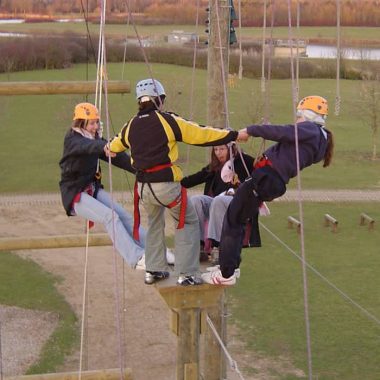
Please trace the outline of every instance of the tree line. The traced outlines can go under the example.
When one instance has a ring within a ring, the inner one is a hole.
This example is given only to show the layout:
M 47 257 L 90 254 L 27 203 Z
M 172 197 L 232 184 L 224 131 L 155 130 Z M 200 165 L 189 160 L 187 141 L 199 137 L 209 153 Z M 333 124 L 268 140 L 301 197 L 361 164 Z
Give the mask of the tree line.
M 197 0 L 107 0 L 107 12 L 112 19 L 125 18 L 129 8 L 137 16 L 139 23 L 172 23 L 175 19 L 177 24 L 194 24 L 197 10 Z M 0 11 L 12 16 L 48 15 L 49 16 L 69 14 L 78 16 L 87 13 L 93 17 L 98 17 L 100 11 L 98 0 L 0 0 Z M 336 0 L 292 0 L 292 12 L 293 24 L 296 16 L 297 2 L 301 13 L 300 21 L 302 26 L 336 26 Z M 346 26 L 380 26 L 380 0 L 341 0 L 341 25 Z M 263 25 L 264 0 L 241 0 L 243 26 L 254 26 L 259 27 Z M 287 0 L 267 0 L 267 19 L 269 24 L 274 11 L 275 26 L 288 26 Z M 206 9 L 210 2 L 206 0 L 200 0 L 199 15 L 203 23 L 207 18 Z M 237 12 L 238 1 L 234 0 L 234 6 Z

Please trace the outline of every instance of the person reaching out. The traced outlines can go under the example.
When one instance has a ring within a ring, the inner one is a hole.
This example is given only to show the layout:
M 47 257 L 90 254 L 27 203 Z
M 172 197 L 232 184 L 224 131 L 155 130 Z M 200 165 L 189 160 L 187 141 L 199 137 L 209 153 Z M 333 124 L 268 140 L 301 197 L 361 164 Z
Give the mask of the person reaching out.
M 266 150 L 256 165 L 251 177 L 240 186 L 229 206 L 223 222 L 222 235 L 220 246 L 220 267 L 215 267 L 207 273 L 202 274 L 202 279 L 207 283 L 219 285 L 232 285 L 236 283 L 237 273 L 241 260 L 242 236 L 246 220 L 251 217 L 258 217 L 258 209 L 263 201 L 270 201 L 283 195 L 286 191 L 286 185 L 290 179 L 297 175 L 296 136 L 296 129 L 298 137 L 299 160 L 300 170 L 319 162 L 323 160 L 323 167 L 328 167 L 332 160 L 334 145 L 333 133 L 325 128 L 328 111 L 328 105 L 327 100 L 320 96 L 307 96 L 300 101 L 297 107 L 297 116 L 296 125 L 253 125 L 241 130 L 242 134 L 241 138 L 247 140 L 249 136 L 258 137 L 278 142 Z
M 73 122 L 64 139 L 63 155 L 59 163 L 61 170 L 61 179 L 59 183 L 63 205 L 68 217 L 77 215 L 94 222 L 102 223 L 105 227 L 118 252 L 131 267 L 145 269 L 144 261 L 145 243 L 145 231 L 140 228 L 141 242 L 135 241 L 132 236 L 132 217 L 120 204 L 112 201 L 110 196 L 103 188 L 101 181 L 101 173 L 98 158 L 108 162 L 109 151 L 106 140 L 99 136 L 100 121 L 98 109 L 92 103 L 80 103 L 75 106 Z M 126 153 L 111 154 L 112 164 L 129 172 L 136 173 L 131 165 L 130 158 Z M 173 255 L 169 253 L 168 258 L 173 262 Z M 112 207 L 115 212 L 112 217 Z
M 205 127 L 193 122 L 188 121 L 174 113 L 164 112 L 162 108 L 166 95 L 163 85 L 156 79 L 148 78 L 138 82 L 136 86 L 136 95 L 139 111 L 130 121 L 125 124 L 118 136 L 111 141 L 109 149 L 113 152 L 120 152 L 129 148 L 133 166 L 136 170 L 135 199 L 135 232 L 138 225 L 138 201 L 141 200 L 148 215 L 148 227 L 146 239 L 146 265 L 145 284 L 151 284 L 169 276 L 164 258 L 165 244 L 164 234 L 165 220 L 165 209 L 169 211 L 171 217 L 177 224 L 175 231 L 175 253 L 176 257 L 175 270 L 178 277 L 177 284 L 182 285 L 197 285 L 202 282 L 198 274 L 199 270 L 199 260 L 200 240 L 197 214 L 191 202 L 187 202 L 186 189 L 179 184 L 183 176 L 181 169 L 175 163 L 178 158 L 178 142 L 202 146 L 223 145 L 235 140 L 240 136 L 238 132 Z

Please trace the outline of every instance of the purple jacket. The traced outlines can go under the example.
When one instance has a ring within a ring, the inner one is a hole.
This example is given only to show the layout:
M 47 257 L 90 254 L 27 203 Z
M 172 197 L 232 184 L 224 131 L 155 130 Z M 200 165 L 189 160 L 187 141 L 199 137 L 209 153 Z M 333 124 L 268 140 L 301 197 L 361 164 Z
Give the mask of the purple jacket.
M 281 177 L 286 184 L 290 179 L 297 175 L 296 155 L 295 144 L 295 130 L 294 125 L 252 125 L 247 128 L 247 133 L 252 136 L 257 137 L 261 137 L 267 140 L 276 141 L 277 143 L 268 148 L 264 153 L 269 158 L 273 165 L 273 167 Z M 300 170 L 304 168 L 321 161 L 324 157 L 327 147 L 327 134 L 320 125 L 313 122 L 305 121 L 297 124 L 298 131 Z

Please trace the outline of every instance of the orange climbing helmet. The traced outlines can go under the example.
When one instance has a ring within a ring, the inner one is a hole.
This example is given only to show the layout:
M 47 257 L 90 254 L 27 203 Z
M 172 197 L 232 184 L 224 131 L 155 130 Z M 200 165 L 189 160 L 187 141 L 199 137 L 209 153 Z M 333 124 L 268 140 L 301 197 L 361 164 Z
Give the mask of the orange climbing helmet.
M 80 103 L 75 106 L 73 120 L 84 119 L 84 120 L 88 120 L 99 119 L 99 112 L 98 110 L 93 104 L 89 103 Z
M 304 98 L 298 103 L 297 109 L 298 111 L 309 110 L 310 110 L 320 115 L 324 115 L 327 116 L 328 114 L 328 103 L 326 99 L 320 96 L 308 96 Z

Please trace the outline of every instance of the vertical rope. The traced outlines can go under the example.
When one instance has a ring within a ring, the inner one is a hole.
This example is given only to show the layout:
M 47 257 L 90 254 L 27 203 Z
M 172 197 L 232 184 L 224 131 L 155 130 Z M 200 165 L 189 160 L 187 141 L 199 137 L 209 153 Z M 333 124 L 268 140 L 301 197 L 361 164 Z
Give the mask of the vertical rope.
M 335 115 L 339 117 L 340 111 L 340 105 L 341 101 L 340 90 L 340 69 L 341 47 L 341 29 L 340 25 L 341 17 L 341 5 L 340 0 L 336 0 L 337 16 L 337 50 L 336 71 L 336 87 L 335 108 Z
M 226 117 L 226 128 L 230 127 L 229 113 L 228 98 L 227 94 L 226 77 L 226 71 L 223 58 L 222 44 L 221 33 L 220 23 L 219 8 L 219 4 L 218 0 L 215 0 L 216 14 L 218 29 L 217 27 L 218 35 L 219 46 L 222 74 L 221 72 L 222 78 L 223 89 L 224 101 L 224 105 Z
M 195 73 L 197 54 L 197 45 L 198 43 L 197 38 L 194 40 L 193 59 L 192 71 L 191 82 L 190 96 L 189 115 L 189 119 L 193 121 L 194 111 L 194 103 L 195 81 Z M 200 3 L 199 5 L 200 0 L 197 0 L 196 19 L 195 24 L 195 28 L 196 34 L 198 37 L 199 17 L 199 9 Z M 187 146 L 186 157 L 186 162 L 185 173 L 188 174 L 190 158 L 190 145 Z
M 3 363 L 2 346 L 2 324 L 0 321 L 0 380 L 3 380 Z
M 301 186 L 300 164 L 299 155 L 299 150 L 298 133 L 296 111 L 296 94 L 294 72 L 293 42 L 292 35 L 291 10 L 291 0 L 288 0 L 288 28 L 290 45 L 291 61 L 291 69 L 292 91 L 293 100 L 292 104 L 293 108 L 294 122 L 296 155 L 297 173 L 297 183 L 298 197 L 299 215 L 301 223 L 301 245 L 302 267 L 304 302 L 304 313 L 306 334 L 308 366 L 308 376 L 309 380 L 312 380 L 312 354 L 311 347 L 310 326 L 309 313 L 308 290 L 305 247 L 304 236 L 304 229 L 303 210 Z
M 109 184 L 111 200 L 112 211 L 113 221 L 113 250 L 114 254 L 113 261 L 114 281 L 115 303 L 116 325 L 116 329 L 118 338 L 118 346 L 119 362 L 121 379 L 125 378 L 124 377 L 124 353 L 121 335 L 120 305 L 120 293 L 118 283 L 117 256 L 116 248 L 114 243 L 116 234 L 115 229 L 115 217 L 114 205 L 113 182 L 112 172 L 111 157 L 108 157 L 108 162 Z M 104 76 L 104 87 L 106 124 L 107 138 L 109 141 L 110 137 L 110 125 L 108 105 L 109 104 L 108 97 L 107 77 L 106 58 L 106 53 L 105 46 L 103 46 Z M 104 8 L 104 14 L 105 12 L 105 6 Z
M 79 364 L 79 374 L 78 379 L 80 380 L 82 379 L 83 361 L 84 335 L 85 327 L 85 322 L 87 317 L 86 308 L 86 304 L 87 284 L 88 286 L 87 279 L 88 260 L 89 238 L 89 225 L 90 221 L 87 221 L 86 226 L 86 241 L 85 258 L 83 278 L 83 282 L 82 303 L 82 308 L 81 331 L 80 343 Z
M 262 42 L 262 53 L 261 78 L 261 89 L 262 93 L 265 93 L 266 87 L 265 66 L 265 52 L 266 32 L 266 26 L 267 20 L 266 22 L 267 16 L 267 0 L 264 0 L 263 11 L 263 21 Z
M 300 89 L 299 82 L 299 56 L 300 58 L 299 49 L 299 45 L 300 25 L 300 4 L 299 0 L 297 0 L 296 5 L 296 20 L 297 26 L 296 31 L 297 29 L 296 38 L 296 91 L 295 98 L 298 104 L 299 98 L 299 93 Z
M 121 78 L 123 81 L 124 77 L 125 66 L 126 60 L 126 56 L 128 41 L 128 30 L 130 23 L 130 15 L 128 12 L 127 17 L 127 30 L 126 34 L 125 45 L 123 55 L 123 61 Z M 129 9 L 130 5 L 130 0 L 127 0 L 127 6 Z
M 243 60 L 242 41 L 242 25 L 241 6 L 241 0 L 238 0 L 238 9 L 239 17 L 238 21 L 239 25 L 239 69 L 238 76 L 239 80 L 241 80 L 243 76 Z

